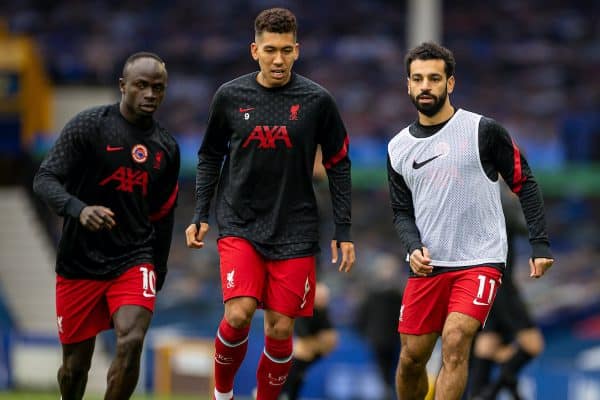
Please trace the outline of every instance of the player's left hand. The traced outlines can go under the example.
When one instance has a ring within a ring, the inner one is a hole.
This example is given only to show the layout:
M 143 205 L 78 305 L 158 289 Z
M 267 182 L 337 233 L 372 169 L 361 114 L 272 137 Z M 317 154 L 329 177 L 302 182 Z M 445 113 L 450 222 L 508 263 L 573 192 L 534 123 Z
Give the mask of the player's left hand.
M 340 242 L 339 245 L 342 255 L 342 259 L 339 266 L 338 270 L 341 272 L 349 272 L 352 268 L 355 261 L 355 255 L 354 244 L 351 242 Z M 331 240 L 332 263 L 337 263 L 338 259 L 338 244 L 337 240 Z
M 529 258 L 530 270 L 530 277 L 536 279 L 542 277 L 545 273 L 554 263 L 554 259 L 546 258 L 537 258 L 533 259 Z

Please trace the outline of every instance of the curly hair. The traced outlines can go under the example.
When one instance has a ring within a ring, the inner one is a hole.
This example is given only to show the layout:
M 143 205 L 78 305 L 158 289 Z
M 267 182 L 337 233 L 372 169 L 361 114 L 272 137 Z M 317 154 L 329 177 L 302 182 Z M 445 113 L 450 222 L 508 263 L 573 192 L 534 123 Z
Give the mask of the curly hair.
M 434 42 L 425 42 L 410 50 L 405 57 L 405 65 L 407 76 L 410 76 L 410 64 L 416 60 L 435 60 L 442 59 L 445 63 L 445 69 L 446 77 L 448 78 L 454 75 L 456 64 L 452 51 Z
M 264 32 L 281 33 L 293 33 L 295 38 L 297 31 L 297 24 L 295 15 L 290 10 L 283 8 L 272 8 L 264 10 L 256 17 L 254 25 L 255 27 L 255 34 L 258 36 Z

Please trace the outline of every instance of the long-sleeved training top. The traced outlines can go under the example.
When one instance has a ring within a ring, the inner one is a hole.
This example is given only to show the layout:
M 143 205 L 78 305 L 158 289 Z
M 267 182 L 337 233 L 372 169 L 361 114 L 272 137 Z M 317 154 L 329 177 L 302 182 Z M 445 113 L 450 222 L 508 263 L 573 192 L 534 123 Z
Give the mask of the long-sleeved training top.
M 118 103 L 89 109 L 80 113 L 67 123 L 57 140 L 43 161 L 34 179 L 34 190 L 57 214 L 64 217 L 63 230 L 58 249 L 56 271 L 60 276 L 79 279 L 112 279 L 133 266 L 145 262 L 154 264 L 157 274 L 166 273 L 168 255 L 172 236 L 173 216 L 177 198 L 180 161 L 179 148 L 174 138 L 155 121 L 150 128 L 144 130 L 130 123 L 121 115 Z M 115 214 L 116 225 L 112 230 L 89 231 L 80 224 L 79 216 L 83 208 L 89 205 L 100 205 L 110 208 Z
M 211 105 L 206 133 L 199 151 L 196 182 L 196 206 L 193 223 L 207 222 L 212 196 L 217 185 L 216 214 L 220 237 L 235 236 L 247 239 L 268 259 L 283 259 L 310 255 L 318 252 L 318 214 L 312 180 L 314 162 L 317 145 L 321 145 L 324 165 L 328 175 L 334 215 L 335 231 L 334 238 L 340 241 L 350 241 L 351 211 L 351 183 L 348 135 L 333 98 L 325 89 L 308 79 L 293 73 L 290 82 L 280 87 L 266 88 L 257 83 L 255 72 L 240 77 L 221 86 L 215 94 Z

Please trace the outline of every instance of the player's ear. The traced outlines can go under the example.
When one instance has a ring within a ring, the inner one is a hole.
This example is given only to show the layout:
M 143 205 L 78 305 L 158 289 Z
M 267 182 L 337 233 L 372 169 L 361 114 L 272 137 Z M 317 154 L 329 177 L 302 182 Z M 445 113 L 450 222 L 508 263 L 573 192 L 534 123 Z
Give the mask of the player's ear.
M 125 80 L 123 78 L 119 78 L 119 86 L 121 94 L 125 95 Z
M 448 78 L 447 89 L 448 94 L 452 93 L 455 85 L 455 79 L 454 75 Z
M 252 42 L 250 46 L 250 50 L 252 58 L 256 61 L 258 61 L 259 57 L 258 56 L 258 46 L 256 42 Z

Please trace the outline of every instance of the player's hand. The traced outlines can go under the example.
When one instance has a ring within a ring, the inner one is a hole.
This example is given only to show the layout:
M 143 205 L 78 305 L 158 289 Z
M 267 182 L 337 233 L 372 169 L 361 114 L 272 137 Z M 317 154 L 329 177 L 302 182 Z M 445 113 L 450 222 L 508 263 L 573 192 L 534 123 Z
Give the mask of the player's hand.
M 83 208 L 79 216 L 80 223 L 87 229 L 94 232 L 104 229 L 112 229 L 116 224 L 114 217 L 114 212 L 110 209 L 103 206 L 94 205 L 90 206 L 87 206 Z
M 554 263 L 554 259 L 544 258 L 535 258 L 533 261 L 530 257 L 529 261 L 530 269 L 530 277 L 536 279 L 542 277 L 546 272 Z
M 352 268 L 354 264 L 355 260 L 355 255 L 354 244 L 351 242 L 340 242 L 339 245 L 342 255 L 342 259 L 339 266 L 338 270 L 341 272 L 349 272 Z M 332 263 L 334 264 L 338 262 L 338 244 L 337 240 L 331 240 Z
M 209 224 L 202 222 L 199 229 L 196 224 L 189 225 L 185 231 L 187 247 L 192 248 L 199 248 L 197 249 L 203 248 L 205 244 L 203 240 L 205 236 L 209 229 Z
M 432 273 L 434 267 L 430 265 L 431 261 L 428 249 L 424 246 L 420 249 L 415 249 L 410 256 L 409 260 L 410 266 L 412 270 L 416 275 L 421 276 L 426 276 Z

